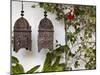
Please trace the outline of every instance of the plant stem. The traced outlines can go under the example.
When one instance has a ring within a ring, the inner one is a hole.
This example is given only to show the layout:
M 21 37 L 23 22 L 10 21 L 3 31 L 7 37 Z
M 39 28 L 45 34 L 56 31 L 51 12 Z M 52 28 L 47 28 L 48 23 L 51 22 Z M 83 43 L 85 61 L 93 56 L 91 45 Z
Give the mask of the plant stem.
M 65 45 L 67 45 L 67 35 L 66 35 L 68 27 L 67 28 L 66 19 L 64 16 L 64 22 L 65 26 L 64 30 L 65 28 Z M 68 70 L 68 65 L 67 67 L 68 61 L 67 63 L 68 59 L 68 56 L 69 52 L 67 53 L 65 52 L 65 70 Z M 65 51 L 67 50 L 63 50 Z

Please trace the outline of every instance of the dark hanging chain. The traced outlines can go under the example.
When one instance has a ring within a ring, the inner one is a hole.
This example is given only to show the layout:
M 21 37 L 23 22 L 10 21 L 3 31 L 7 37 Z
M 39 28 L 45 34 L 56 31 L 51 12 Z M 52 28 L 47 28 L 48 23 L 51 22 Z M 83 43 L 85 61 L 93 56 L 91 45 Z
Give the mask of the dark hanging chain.
M 45 19 L 47 16 L 47 12 L 45 10 L 44 13 Z
M 22 4 L 21 16 L 24 16 L 23 5 L 23 0 L 22 1 L 21 0 Z

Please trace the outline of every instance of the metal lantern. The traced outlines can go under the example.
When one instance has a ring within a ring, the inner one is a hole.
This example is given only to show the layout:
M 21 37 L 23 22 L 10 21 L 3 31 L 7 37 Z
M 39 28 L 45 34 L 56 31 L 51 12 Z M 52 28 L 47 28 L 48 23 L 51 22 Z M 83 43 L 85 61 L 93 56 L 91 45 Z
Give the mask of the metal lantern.
M 53 49 L 53 45 L 54 33 L 54 28 L 52 22 L 51 23 L 50 19 L 47 18 L 47 13 L 45 10 L 44 14 L 45 12 L 44 16 L 46 16 L 40 21 L 38 33 L 38 52 L 40 52 L 42 48 L 47 49 L 53 50 L 51 49 Z
M 24 14 L 23 7 L 23 0 L 22 2 L 22 6 L 21 17 L 15 22 L 14 29 L 14 51 L 17 52 L 18 52 L 20 48 L 26 48 L 27 50 L 31 50 L 31 27 L 26 19 L 22 16 L 24 16 L 23 12 Z

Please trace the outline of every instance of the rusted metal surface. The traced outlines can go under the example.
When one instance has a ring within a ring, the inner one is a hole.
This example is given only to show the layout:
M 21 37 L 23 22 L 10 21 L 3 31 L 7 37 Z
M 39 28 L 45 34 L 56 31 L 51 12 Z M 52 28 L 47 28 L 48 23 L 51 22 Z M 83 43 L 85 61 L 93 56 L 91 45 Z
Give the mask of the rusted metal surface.
M 18 52 L 20 48 L 26 48 L 27 50 L 31 50 L 31 27 L 28 22 L 24 17 L 20 17 L 15 23 L 14 28 L 14 51 L 17 52 Z
M 53 50 L 51 49 L 53 49 L 53 45 L 54 33 L 54 28 L 52 22 L 48 19 L 46 13 L 48 12 L 43 12 L 45 13 L 44 17 L 45 16 L 40 22 L 39 26 L 38 35 L 38 51 L 39 53 L 42 48 Z

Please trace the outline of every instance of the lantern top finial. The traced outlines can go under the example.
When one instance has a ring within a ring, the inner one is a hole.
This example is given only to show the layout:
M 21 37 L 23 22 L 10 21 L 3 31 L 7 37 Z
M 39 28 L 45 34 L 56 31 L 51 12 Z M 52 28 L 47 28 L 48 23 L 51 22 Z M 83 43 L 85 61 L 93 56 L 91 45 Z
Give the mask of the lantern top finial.
M 47 12 L 45 10 L 44 13 L 45 19 L 47 16 Z
M 23 5 L 23 0 L 21 1 L 22 3 L 22 7 L 21 14 L 22 18 L 24 16 Z

